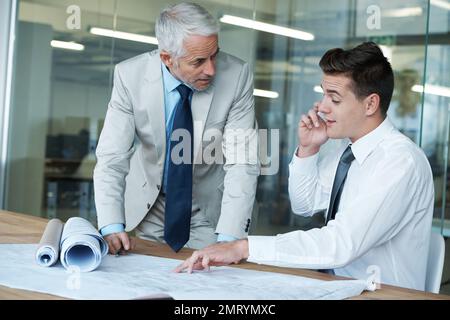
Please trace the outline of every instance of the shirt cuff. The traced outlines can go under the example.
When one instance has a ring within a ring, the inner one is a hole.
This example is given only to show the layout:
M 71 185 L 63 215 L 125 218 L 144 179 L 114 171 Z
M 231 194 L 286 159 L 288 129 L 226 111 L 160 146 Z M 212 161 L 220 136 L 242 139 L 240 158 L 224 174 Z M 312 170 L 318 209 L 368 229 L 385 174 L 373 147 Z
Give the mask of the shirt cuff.
M 234 241 L 239 239 L 233 236 L 228 235 L 219 233 L 218 235 L 217 242 L 229 242 Z
M 311 156 L 304 158 L 300 158 L 297 156 L 297 152 L 298 148 L 297 148 L 294 153 L 292 160 L 289 166 L 290 166 L 290 170 L 291 172 L 300 173 L 310 174 L 312 172 L 317 169 L 317 165 L 318 161 L 319 153 L 317 153 Z
M 249 256 L 247 261 L 252 262 L 258 263 L 262 263 L 265 261 L 276 261 L 276 236 L 248 236 Z
M 111 224 L 104 227 L 100 230 L 100 233 L 104 236 L 114 233 L 124 232 L 125 231 L 124 226 L 123 224 L 118 223 L 116 224 Z

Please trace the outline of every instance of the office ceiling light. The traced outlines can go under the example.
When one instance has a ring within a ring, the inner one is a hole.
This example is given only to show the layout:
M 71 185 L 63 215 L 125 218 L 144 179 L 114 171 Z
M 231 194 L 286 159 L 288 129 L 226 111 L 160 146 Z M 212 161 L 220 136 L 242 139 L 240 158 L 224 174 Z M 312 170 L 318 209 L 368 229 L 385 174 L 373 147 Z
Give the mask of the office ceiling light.
M 401 18 L 402 17 L 421 16 L 423 13 L 423 9 L 420 7 L 408 7 L 406 8 L 396 9 L 384 10 L 382 14 L 385 17 Z
M 96 27 L 92 27 L 91 29 L 90 27 L 90 33 L 97 35 L 102 36 L 120 39 L 144 43 L 153 44 L 157 45 L 158 43 L 157 39 L 154 37 L 131 33 L 124 32 L 101 28 Z
M 322 87 L 318 85 L 317 85 L 313 87 L 314 92 L 315 92 L 323 94 L 324 93 Z
M 303 40 L 307 41 L 311 41 L 315 38 L 313 34 L 299 30 L 275 25 L 261 22 L 249 19 L 228 15 L 224 15 L 220 18 L 220 22 L 234 25 L 266 32 L 272 33 Z
M 85 47 L 84 46 L 84 45 L 74 42 L 70 42 L 54 40 L 51 40 L 50 45 L 55 48 L 78 51 L 83 51 Z
M 412 91 L 421 93 L 424 92 L 428 94 L 436 95 L 446 97 L 450 97 L 450 89 L 449 87 L 437 86 L 433 85 L 425 84 L 425 91 L 422 85 L 414 85 L 411 89 Z
M 254 89 L 253 95 L 255 96 L 268 98 L 275 99 L 279 97 L 279 96 L 278 92 L 262 90 L 260 89 Z
M 450 3 L 446 1 L 442 0 L 430 0 L 430 4 L 436 6 L 450 11 Z

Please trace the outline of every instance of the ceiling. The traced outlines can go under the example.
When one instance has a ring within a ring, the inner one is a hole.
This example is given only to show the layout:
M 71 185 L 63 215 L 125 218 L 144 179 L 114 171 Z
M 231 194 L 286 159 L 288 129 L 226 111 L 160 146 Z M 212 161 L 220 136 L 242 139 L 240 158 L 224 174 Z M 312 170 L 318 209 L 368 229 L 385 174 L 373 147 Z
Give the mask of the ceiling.
M 263 0 L 204 0 L 197 2 L 203 5 L 214 15 L 218 17 L 225 13 L 304 30 L 314 33 L 317 38 L 312 42 L 294 40 L 261 32 L 242 33 L 242 28 L 221 24 L 223 34 L 230 31 L 231 38 L 246 37 L 239 42 L 244 44 L 241 48 L 232 41 L 227 40 L 222 46 L 234 53 L 241 50 L 243 58 L 252 59 L 255 67 L 255 80 L 263 82 L 278 79 L 282 81 L 301 78 L 306 74 L 318 73 L 317 62 L 326 49 L 337 46 L 349 46 L 371 37 L 383 41 L 394 41 L 395 57 L 402 57 L 393 61 L 401 67 L 424 57 L 424 35 L 426 28 L 426 0 L 408 0 L 408 6 L 422 8 L 422 14 L 414 17 L 383 17 L 381 30 L 369 30 L 366 26 L 367 15 L 366 8 L 375 1 L 363 0 L 343 0 L 331 1 L 309 0 L 287 0 L 283 1 Z M 86 46 L 84 52 L 72 52 L 65 50 L 53 50 L 53 76 L 60 79 L 108 85 L 110 81 L 111 67 L 116 63 L 143 52 L 156 48 L 156 46 L 123 40 L 114 40 L 89 34 L 89 27 L 94 26 L 141 34 L 154 36 L 154 24 L 160 10 L 168 4 L 165 0 L 21 0 L 19 10 L 19 20 L 23 21 L 51 25 L 54 39 L 81 43 Z M 449 12 L 433 7 L 435 25 L 429 27 L 445 41 L 450 42 L 449 29 Z M 71 5 L 78 5 L 81 10 L 81 28 L 77 30 L 69 30 L 66 25 L 66 21 L 70 14 L 65 11 Z M 380 10 L 394 10 L 405 7 L 405 0 L 380 0 L 375 2 L 379 4 Z M 414 39 L 405 44 L 413 49 L 404 50 L 395 45 L 409 38 Z M 249 58 L 249 50 L 253 51 Z

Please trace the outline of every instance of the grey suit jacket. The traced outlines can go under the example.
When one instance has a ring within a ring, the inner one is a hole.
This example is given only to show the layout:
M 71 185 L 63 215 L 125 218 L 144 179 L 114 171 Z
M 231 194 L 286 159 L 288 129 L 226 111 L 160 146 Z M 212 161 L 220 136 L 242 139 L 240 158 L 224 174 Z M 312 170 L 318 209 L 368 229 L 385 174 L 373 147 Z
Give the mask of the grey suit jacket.
M 157 51 L 152 51 L 119 63 L 115 68 L 114 85 L 104 124 L 96 151 L 97 163 L 94 172 L 94 187 L 99 229 L 114 223 L 123 223 L 127 232 L 134 229 L 143 219 L 153 205 L 159 193 L 163 176 L 166 145 L 165 116 L 163 86 L 160 57 Z M 219 53 L 216 66 L 216 77 L 208 89 L 201 92 L 194 92 L 191 103 L 194 123 L 194 154 L 196 158 L 193 168 L 193 197 L 202 212 L 211 224 L 216 227 L 216 232 L 242 238 L 247 236 L 255 198 L 257 180 L 260 170 L 257 154 L 257 125 L 255 119 L 253 91 L 253 79 L 247 63 L 225 53 Z M 222 151 L 225 160 L 222 164 L 219 160 Z M 213 163 L 208 155 L 216 155 Z M 217 133 L 223 134 L 223 139 L 218 138 Z

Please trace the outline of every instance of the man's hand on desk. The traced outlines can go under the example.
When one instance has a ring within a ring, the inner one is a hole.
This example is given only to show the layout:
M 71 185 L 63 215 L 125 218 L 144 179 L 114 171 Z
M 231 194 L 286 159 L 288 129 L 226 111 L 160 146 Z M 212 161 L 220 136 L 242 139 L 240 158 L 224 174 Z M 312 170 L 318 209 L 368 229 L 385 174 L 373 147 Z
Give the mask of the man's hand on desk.
M 109 246 L 109 253 L 112 254 L 118 254 L 121 250 L 125 250 L 126 251 L 134 249 L 136 244 L 134 239 L 129 237 L 127 233 L 125 232 L 121 232 L 117 233 L 113 233 L 105 236 L 104 238 L 107 242 Z
M 190 274 L 194 270 L 200 270 L 204 269 L 209 270 L 209 266 L 219 266 L 239 263 L 243 259 L 247 259 L 249 255 L 248 240 L 237 240 L 237 241 L 213 244 L 201 250 L 195 251 L 190 258 L 187 259 L 174 270 L 174 272 L 181 272 L 185 270 Z

